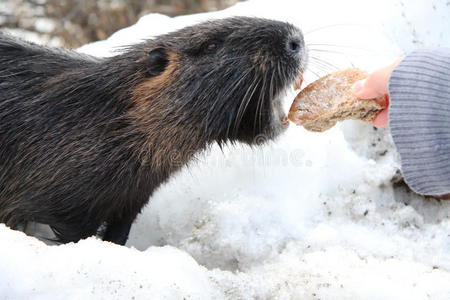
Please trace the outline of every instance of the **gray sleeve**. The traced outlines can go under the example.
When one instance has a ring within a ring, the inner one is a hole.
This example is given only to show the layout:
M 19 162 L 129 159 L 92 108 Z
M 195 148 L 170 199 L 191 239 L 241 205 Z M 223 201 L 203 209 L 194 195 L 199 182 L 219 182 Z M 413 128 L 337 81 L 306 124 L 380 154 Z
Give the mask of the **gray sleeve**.
M 389 117 L 392 136 L 401 158 L 402 172 L 406 182 L 415 192 L 428 195 L 440 195 L 450 193 L 450 49 L 432 49 L 416 51 L 407 56 L 393 72 L 389 81 L 390 102 Z

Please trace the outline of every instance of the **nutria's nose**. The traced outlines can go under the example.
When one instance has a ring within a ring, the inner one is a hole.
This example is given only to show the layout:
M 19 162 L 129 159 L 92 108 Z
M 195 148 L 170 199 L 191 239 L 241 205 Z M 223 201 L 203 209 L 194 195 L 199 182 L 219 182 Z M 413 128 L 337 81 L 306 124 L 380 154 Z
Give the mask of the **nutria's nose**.
M 292 36 L 287 40 L 287 44 L 286 45 L 288 53 L 293 54 L 291 55 L 296 55 L 300 54 L 301 51 L 303 46 L 303 40 L 301 37 L 297 36 Z

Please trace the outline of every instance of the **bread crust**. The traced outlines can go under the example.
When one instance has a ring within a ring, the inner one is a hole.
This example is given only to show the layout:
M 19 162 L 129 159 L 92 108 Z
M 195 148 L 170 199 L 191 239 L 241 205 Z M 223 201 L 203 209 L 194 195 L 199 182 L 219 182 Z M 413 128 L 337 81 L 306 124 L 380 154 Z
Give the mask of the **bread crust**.
M 358 69 L 348 69 L 332 73 L 327 75 L 310 84 L 299 93 L 291 106 L 288 117 L 290 121 L 302 126 L 309 131 L 322 132 L 327 130 L 334 126 L 337 122 L 350 119 L 371 122 L 383 108 L 380 103 L 384 102 L 384 98 L 379 98 L 364 100 L 359 99 L 355 97 L 351 90 L 352 86 L 356 81 L 367 78 L 368 74 Z

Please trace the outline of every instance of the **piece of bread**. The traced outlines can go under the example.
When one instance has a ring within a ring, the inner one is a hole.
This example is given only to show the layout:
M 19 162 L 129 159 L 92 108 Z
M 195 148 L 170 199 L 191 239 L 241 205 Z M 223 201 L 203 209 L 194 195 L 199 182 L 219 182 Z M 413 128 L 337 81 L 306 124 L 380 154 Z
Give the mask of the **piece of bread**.
M 290 109 L 288 117 L 294 123 L 302 126 L 309 131 L 322 132 L 334 126 L 336 122 L 349 119 L 360 120 L 369 122 L 373 120 L 376 116 L 383 108 L 380 104 L 384 102 L 384 99 L 359 100 L 353 94 L 351 90 L 352 85 L 357 81 L 365 78 L 369 75 L 363 71 L 356 69 L 348 69 L 327 75 L 310 84 L 301 91 L 295 99 Z

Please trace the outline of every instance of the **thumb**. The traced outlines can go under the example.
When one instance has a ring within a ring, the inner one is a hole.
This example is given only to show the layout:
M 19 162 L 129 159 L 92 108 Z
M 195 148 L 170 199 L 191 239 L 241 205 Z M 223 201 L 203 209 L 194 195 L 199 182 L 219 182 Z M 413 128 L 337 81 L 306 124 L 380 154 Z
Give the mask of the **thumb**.
M 401 60 L 398 60 L 393 63 L 370 74 L 366 79 L 357 82 L 352 86 L 355 96 L 361 99 L 365 99 L 378 98 L 388 93 L 388 83 L 392 72 Z
M 355 96 L 361 99 L 367 99 L 378 98 L 382 96 L 387 93 L 387 89 L 390 72 L 388 72 L 384 69 L 380 69 L 371 74 L 365 79 L 358 81 L 352 86 Z

